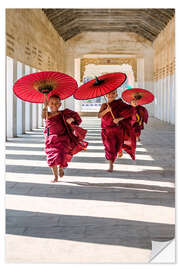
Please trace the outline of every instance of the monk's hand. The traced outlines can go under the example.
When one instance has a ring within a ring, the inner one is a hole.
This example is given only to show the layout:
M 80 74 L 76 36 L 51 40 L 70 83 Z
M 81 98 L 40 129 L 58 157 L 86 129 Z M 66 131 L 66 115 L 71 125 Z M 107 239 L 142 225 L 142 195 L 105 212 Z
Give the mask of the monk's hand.
M 126 118 L 121 117 L 117 119 L 119 119 L 119 121 L 125 120 L 124 119 Z
M 119 118 L 116 118 L 112 121 L 116 124 L 120 123 L 119 122 Z
M 112 121 L 116 124 L 118 124 L 120 120 L 121 121 L 125 118 L 121 117 L 120 118 L 116 118 Z
M 70 124 L 75 120 L 73 118 L 69 118 L 65 121 L 69 124 Z
M 111 111 L 111 107 L 108 105 L 106 109 L 109 113 Z

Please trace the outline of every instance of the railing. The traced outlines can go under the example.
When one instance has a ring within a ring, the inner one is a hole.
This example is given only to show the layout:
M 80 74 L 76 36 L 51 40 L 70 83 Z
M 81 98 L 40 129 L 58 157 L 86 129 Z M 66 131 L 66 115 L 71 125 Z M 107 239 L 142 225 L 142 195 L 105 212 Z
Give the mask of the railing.
M 81 104 L 81 112 L 98 112 L 101 106 L 101 103 L 85 103 Z

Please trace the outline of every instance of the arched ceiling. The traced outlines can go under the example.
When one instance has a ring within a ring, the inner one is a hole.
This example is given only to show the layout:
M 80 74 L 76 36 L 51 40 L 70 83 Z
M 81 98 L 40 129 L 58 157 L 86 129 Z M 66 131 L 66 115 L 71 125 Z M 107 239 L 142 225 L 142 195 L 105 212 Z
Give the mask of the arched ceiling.
M 95 32 L 132 32 L 136 33 L 152 42 L 165 27 L 169 21 L 175 14 L 175 9 L 149 9 L 151 8 L 143 9 L 119 9 L 116 8 L 112 9 L 42 9 L 47 16 L 56 30 L 62 38 L 66 41 L 69 39 L 82 32 L 90 31 Z

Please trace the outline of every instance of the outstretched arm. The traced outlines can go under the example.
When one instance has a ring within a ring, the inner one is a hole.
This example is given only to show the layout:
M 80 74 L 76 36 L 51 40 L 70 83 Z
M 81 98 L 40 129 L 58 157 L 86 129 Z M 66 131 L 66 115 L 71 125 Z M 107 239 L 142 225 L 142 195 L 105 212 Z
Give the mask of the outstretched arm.
M 65 109 L 64 112 L 64 118 L 68 124 L 75 123 L 73 124 L 79 125 L 80 125 L 80 124 L 82 121 L 78 113 L 68 109 Z

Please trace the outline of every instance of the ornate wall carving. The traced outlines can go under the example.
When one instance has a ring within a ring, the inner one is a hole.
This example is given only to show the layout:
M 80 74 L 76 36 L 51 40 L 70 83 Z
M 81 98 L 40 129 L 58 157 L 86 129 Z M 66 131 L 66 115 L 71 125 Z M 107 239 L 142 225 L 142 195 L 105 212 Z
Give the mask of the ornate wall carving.
M 131 65 L 133 70 L 134 74 L 135 81 L 137 81 L 137 59 L 135 57 L 125 58 L 121 57 L 123 58 L 82 58 L 80 62 L 80 76 L 82 82 L 85 70 L 86 65 L 90 64 L 101 65 L 120 65 L 127 64 Z

